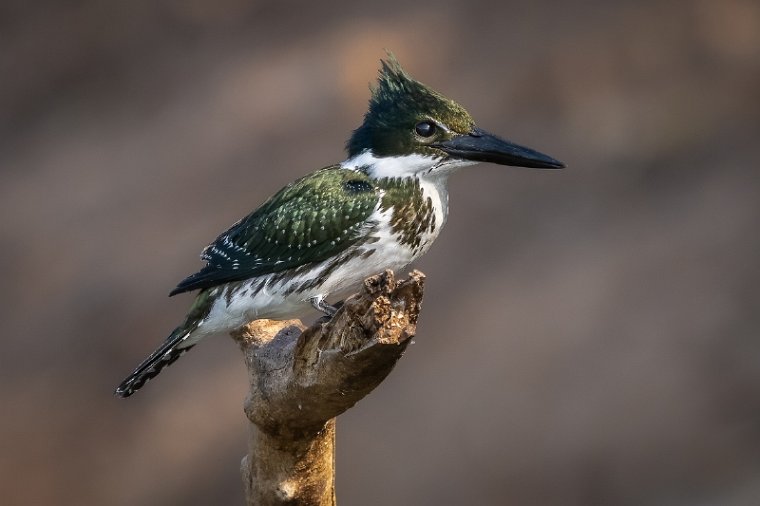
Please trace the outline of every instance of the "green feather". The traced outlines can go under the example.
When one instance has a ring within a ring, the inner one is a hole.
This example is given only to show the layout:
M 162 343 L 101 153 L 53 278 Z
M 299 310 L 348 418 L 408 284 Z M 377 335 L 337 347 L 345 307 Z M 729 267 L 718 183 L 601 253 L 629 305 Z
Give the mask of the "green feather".
M 171 294 L 215 286 L 229 282 L 282 271 L 325 260 L 350 247 L 362 237 L 361 230 L 380 199 L 380 190 L 367 175 L 335 165 L 322 169 L 304 177 L 285 187 L 252 213 L 231 227 L 204 250 L 203 257 L 208 263 L 207 267 L 182 281 Z

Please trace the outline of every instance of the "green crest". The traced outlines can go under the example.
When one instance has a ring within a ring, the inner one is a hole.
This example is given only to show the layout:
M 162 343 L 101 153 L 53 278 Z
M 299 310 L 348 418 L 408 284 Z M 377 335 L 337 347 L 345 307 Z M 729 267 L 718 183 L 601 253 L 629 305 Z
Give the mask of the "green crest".
M 412 78 L 404 71 L 393 54 L 389 53 L 387 60 L 382 60 L 377 86 L 373 87 L 368 110 L 360 127 L 355 130 L 347 144 L 348 153 L 350 157 L 370 148 L 376 156 L 397 156 L 415 153 L 443 156 L 438 150 L 428 146 L 431 142 L 445 140 L 455 134 L 464 134 L 470 132 L 475 123 L 466 110 L 460 105 Z M 439 129 L 434 137 L 422 137 L 415 132 L 415 125 L 425 121 L 432 121 L 447 128 Z

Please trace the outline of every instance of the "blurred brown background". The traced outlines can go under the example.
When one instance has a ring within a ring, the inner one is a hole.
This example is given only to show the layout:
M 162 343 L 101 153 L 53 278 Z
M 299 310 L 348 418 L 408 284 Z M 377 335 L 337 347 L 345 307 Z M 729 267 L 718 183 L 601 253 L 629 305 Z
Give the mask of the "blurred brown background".
M 0 504 L 86 505 L 243 504 L 238 464 L 245 451 L 245 368 L 233 341 L 224 337 L 206 342 L 126 402 L 112 396 L 113 387 L 180 321 L 190 297 L 165 298 L 175 283 L 201 266 L 197 255 L 207 242 L 286 183 L 309 171 L 343 159 L 343 143 L 361 119 L 384 47 L 391 48 L 412 75 L 464 104 L 483 127 L 551 154 L 570 166 L 562 173 L 482 165 L 468 169 L 451 180 L 451 218 L 435 248 L 417 265 L 430 277 L 417 340 L 386 383 L 338 421 L 338 495 L 344 505 L 758 505 L 760 499 L 760 4 L 754 0 L 690 1 L 361 1 L 318 3 L 192 0 L 111 2 L 5 0 L 0 7 L 0 163 L 2 350 L 0 354 Z

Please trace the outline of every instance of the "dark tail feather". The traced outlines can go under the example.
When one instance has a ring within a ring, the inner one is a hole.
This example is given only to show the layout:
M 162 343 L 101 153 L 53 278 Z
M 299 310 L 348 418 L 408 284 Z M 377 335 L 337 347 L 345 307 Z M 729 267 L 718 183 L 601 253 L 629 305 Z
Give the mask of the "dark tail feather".
M 149 380 L 156 376 L 166 367 L 174 362 L 182 355 L 194 346 L 193 344 L 182 347 L 180 346 L 189 336 L 192 331 L 184 328 L 178 327 L 157 350 L 156 350 L 136 368 L 134 372 L 127 377 L 115 390 L 115 395 L 124 398 L 128 397 L 138 390 Z

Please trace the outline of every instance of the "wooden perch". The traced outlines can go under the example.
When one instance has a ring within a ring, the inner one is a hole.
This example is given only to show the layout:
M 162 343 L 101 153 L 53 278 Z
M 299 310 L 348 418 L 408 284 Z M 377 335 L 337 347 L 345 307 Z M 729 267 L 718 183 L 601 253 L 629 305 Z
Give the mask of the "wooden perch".
M 380 384 L 394 367 L 414 335 L 423 292 L 424 274 L 415 270 L 407 280 L 396 282 L 392 271 L 388 270 L 365 280 L 362 292 L 348 299 L 330 321 L 321 320 L 306 329 L 299 320 L 280 321 L 257 320 L 232 334 L 245 354 L 250 380 L 250 392 L 245 403 L 245 412 L 251 423 L 249 454 L 243 458 L 241 466 L 248 504 L 257 506 L 290 504 L 321 506 L 335 505 L 334 467 L 335 417 L 350 408 Z

